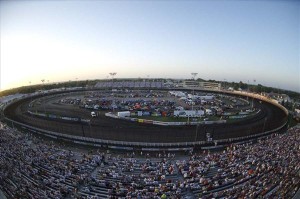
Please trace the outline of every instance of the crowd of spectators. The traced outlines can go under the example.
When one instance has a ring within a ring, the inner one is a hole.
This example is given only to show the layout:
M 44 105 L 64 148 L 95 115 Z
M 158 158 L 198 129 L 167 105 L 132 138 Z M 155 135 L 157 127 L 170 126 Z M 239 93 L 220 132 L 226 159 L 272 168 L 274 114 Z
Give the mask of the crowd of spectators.
M 132 157 L 132 158 L 115 157 L 107 156 L 107 160 L 100 167 L 95 176 L 92 176 L 90 180 L 90 188 L 83 193 L 90 194 L 93 192 L 97 194 L 95 187 L 104 187 L 109 189 L 109 196 L 117 198 L 159 198 L 163 196 L 175 198 L 180 198 L 182 193 L 179 186 L 180 182 L 177 178 L 178 174 L 174 165 L 171 161 L 164 158 L 160 160 L 141 159 Z
M 67 196 L 76 194 L 78 186 L 86 180 L 90 172 L 96 165 L 96 156 L 81 154 L 75 154 L 71 151 L 62 149 L 53 144 L 47 144 L 29 134 L 21 134 L 17 131 L 7 128 L 2 128 L 0 132 L 0 189 L 6 194 L 8 198 L 62 198 Z
M 300 187 L 300 128 L 294 128 L 283 134 L 272 135 L 271 138 L 258 140 L 255 144 L 250 143 L 239 145 L 233 145 L 220 153 L 209 154 L 205 156 L 201 155 L 193 155 L 189 160 L 177 161 L 176 163 L 184 177 L 184 182 L 190 187 L 194 194 L 201 198 L 225 198 L 229 197 L 238 198 L 257 198 L 262 197 L 275 198 L 291 198 Z
M 51 141 L 44 141 L 31 135 L 1 125 L 0 132 L 0 189 L 9 198 L 149 198 L 275 198 L 292 198 L 300 187 L 300 128 L 293 127 L 283 134 L 275 134 L 267 138 L 261 138 L 256 143 L 233 144 L 223 151 L 212 153 L 208 151 L 203 151 L 183 156 L 175 157 L 175 154 L 159 153 L 155 155 L 147 153 L 114 154 L 99 151 L 89 152 L 68 149 Z

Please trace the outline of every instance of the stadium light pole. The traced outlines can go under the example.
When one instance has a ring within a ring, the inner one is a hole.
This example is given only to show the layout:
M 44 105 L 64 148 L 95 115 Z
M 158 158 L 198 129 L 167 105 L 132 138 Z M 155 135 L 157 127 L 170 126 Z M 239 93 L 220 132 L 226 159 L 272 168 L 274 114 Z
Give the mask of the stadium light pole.
M 113 84 L 114 76 L 118 73 L 114 72 L 110 72 L 109 74 L 112 78 L 112 84 L 111 88 L 113 88 Z M 112 105 L 114 104 L 113 101 L 114 103 L 114 94 L 113 96 Z M 112 106 L 112 107 L 114 113 L 114 107 Z
M 191 73 L 193 81 L 194 80 L 195 82 L 195 77 L 196 77 L 198 73 Z M 193 109 L 193 105 L 194 91 L 194 87 L 193 85 L 193 90 L 192 103 L 192 111 Z
M 196 77 L 198 73 L 191 73 L 193 81 L 194 80 L 195 82 L 195 77 Z M 192 98 L 192 112 L 193 110 L 193 105 L 194 91 L 194 86 L 191 87 L 193 87 Z M 189 115 L 188 117 L 188 124 L 190 122 Z
M 113 84 L 114 76 L 118 73 L 114 72 L 110 72 L 109 75 L 111 76 L 112 80 L 112 86 L 113 88 Z

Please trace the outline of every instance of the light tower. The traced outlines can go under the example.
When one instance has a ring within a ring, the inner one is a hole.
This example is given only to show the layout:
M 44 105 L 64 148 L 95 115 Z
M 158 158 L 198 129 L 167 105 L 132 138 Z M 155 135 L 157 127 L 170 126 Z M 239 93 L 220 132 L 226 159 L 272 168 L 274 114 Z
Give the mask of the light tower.
M 113 82 L 114 76 L 118 73 L 114 72 L 110 72 L 109 75 L 111 76 L 112 80 L 112 88 L 113 86 Z
M 195 77 L 196 77 L 198 73 L 191 73 L 193 81 L 194 80 L 195 82 Z M 194 95 L 194 89 L 195 85 L 193 86 L 193 90 L 192 103 L 192 111 L 193 109 L 193 105 L 194 101 L 193 103 Z
M 114 76 L 118 73 L 114 72 L 110 72 L 109 74 L 112 78 L 112 89 L 113 87 L 113 82 Z M 114 98 L 114 94 L 113 96 L 112 103 L 112 107 L 114 113 L 114 107 L 115 103 Z M 113 92 L 112 91 L 112 93 L 113 93 Z
M 198 73 L 191 73 L 193 81 L 194 79 L 195 81 L 195 77 L 196 77 Z
M 43 87 L 44 90 L 45 88 L 44 84 L 45 80 L 46 79 L 43 79 L 41 80 Z

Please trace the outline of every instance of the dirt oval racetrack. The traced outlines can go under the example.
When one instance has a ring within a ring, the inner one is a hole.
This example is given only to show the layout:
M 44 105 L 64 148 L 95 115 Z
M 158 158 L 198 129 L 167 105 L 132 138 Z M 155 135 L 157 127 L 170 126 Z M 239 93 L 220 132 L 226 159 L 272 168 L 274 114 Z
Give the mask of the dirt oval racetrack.
M 164 143 L 181 142 L 206 141 L 206 133 L 211 133 L 213 140 L 242 137 L 259 133 L 266 131 L 275 129 L 283 125 L 287 120 L 287 116 L 283 110 L 276 106 L 266 102 L 259 103 L 259 100 L 254 100 L 254 106 L 261 109 L 260 113 L 254 117 L 228 124 L 210 124 L 194 126 L 159 126 L 151 124 L 138 123 L 117 119 L 110 118 L 103 115 L 101 115 L 96 119 L 92 119 L 90 125 L 80 123 L 49 120 L 32 116 L 27 113 L 27 109 L 30 99 L 23 99 L 10 105 L 5 109 L 4 114 L 7 118 L 36 127 L 56 132 L 73 135 L 97 138 L 108 140 L 139 142 Z M 70 116 L 73 115 L 84 114 L 77 110 L 67 109 L 60 107 L 46 106 L 46 110 L 67 112 Z

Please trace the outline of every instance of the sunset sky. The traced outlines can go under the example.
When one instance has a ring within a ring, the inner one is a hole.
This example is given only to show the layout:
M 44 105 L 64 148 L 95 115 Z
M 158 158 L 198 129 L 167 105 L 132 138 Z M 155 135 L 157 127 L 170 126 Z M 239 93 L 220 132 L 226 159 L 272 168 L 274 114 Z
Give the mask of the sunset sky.
M 254 82 L 269 86 L 300 92 L 300 5 L 299 1 L 241 1 L 101 1 L 52 1 L 0 1 L 1 33 L 1 79 L 0 90 L 31 84 L 40 84 L 42 79 L 56 82 L 72 80 L 99 79 L 106 79 L 110 72 L 117 72 L 116 78 L 191 78 L 192 71 L 198 73 L 198 78 L 232 81 Z

